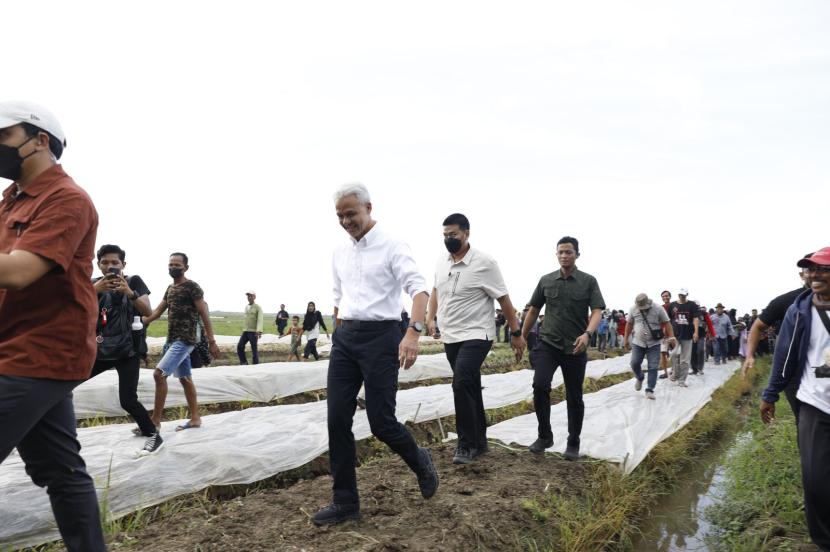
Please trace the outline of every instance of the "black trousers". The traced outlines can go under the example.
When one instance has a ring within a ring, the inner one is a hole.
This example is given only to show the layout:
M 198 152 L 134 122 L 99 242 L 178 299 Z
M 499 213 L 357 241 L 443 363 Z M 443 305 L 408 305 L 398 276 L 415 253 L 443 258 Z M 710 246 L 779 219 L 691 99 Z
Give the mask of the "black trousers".
M 472 448 L 483 449 L 487 448 L 486 431 L 486 420 L 482 396 L 481 377 L 481 367 L 493 344 L 491 340 L 468 340 L 455 343 L 445 343 L 445 353 L 453 372 L 453 380 L 452 385 L 456 417 L 456 428 L 458 436 L 458 446 L 462 448 Z
M 319 360 L 319 354 L 316 348 L 317 338 L 313 339 L 309 339 L 306 344 L 304 351 L 303 358 L 307 359 L 311 356 L 314 356 L 315 360 Z M 399 338 L 401 337 L 399 329 L 398 334 Z
M 802 401 L 800 407 L 798 439 L 802 470 L 802 479 L 804 491 L 805 514 L 811 539 L 822 551 L 830 551 L 830 482 L 830 432 L 830 415 Z
M 143 435 L 149 437 L 155 433 L 155 427 L 151 420 L 147 411 L 137 396 L 137 386 L 139 378 L 140 360 L 139 355 L 114 361 L 95 361 L 90 379 L 107 370 L 115 368 L 118 374 L 119 384 L 119 399 L 121 407 L 132 416 L 141 430 Z
M 587 360 L 587 354 L 569 355 L 547 343 L 543 341 L 539 341 L 535 348 L 530 353 L 529 358 L 534 371 L 533 389 L 534 405 L 538 423 L 538 436 L 543 439 L 552 439 L 553 435 L 550 423 L 550 395 L 552 378 L 557 368 L 561 366 L 566 394 L 568 422 L 568 445 L 579 445 L 584 416 L 583 385 Z
M 0 462 L 6 459 L 16 446 L 26 467 L 26 471 L 36 485 L 46 488 L 60 533 L 69 551 L 97 552 L 106 550 L 100 519 L 98 503 L 92 478 L 88 474 L 83 460 L 79 453 L 81 447 L 77 439 L 76 422 L 72 400 L 72 390 L 82 381 L 63 381 L 0 375 Z
M 383 322 L 359 322 L 345 320 L 334 334 L 327 378 L 327 397 L 330 464 L 333 481 L 333 502 L 338 503 L 359 503 L 356 476 L 356 450 L 352 427 L 359 388 L 365 383 L 366 411 L 372 434 L 401 456 L 410 468 L 417 473 L 419 466 L 418 447 L 413 437 L 395 416 L 399 364 L 398 349 L 401 337 L 397 321 Z
M 250 342 L 252 351 L 252 360 L 254 365 L 259 363 L 257 344 L 258 343 L 257 332 L 253 331 L 243 331 L 238 342 L 237 349 L 240 365 L 248 365 L 245 349 L 247 343 Z
M 283 320 L 277 321 L 277 325 L 278 333 L 280 337 L 284 335 L 284 333 L 287 323 L 287 321 Z

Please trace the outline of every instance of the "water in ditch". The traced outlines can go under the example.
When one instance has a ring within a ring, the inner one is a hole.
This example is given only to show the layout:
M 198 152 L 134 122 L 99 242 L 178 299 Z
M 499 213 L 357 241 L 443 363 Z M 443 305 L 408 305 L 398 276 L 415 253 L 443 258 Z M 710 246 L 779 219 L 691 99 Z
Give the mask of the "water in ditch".
M 672 493 L 662 499 L 648 519 L 641 521 L 642 537 L 634 542 L 633 550 L 645 552 L 704 552 L 710 550 L 705 537 L 712 532 L 712 528 L 704 516 L 705 509 L 717 501 L 724 475 L 725 467 L 731 452 L 748 438 L 752 434 L 730 431 L 714 442 L 687 471 Z

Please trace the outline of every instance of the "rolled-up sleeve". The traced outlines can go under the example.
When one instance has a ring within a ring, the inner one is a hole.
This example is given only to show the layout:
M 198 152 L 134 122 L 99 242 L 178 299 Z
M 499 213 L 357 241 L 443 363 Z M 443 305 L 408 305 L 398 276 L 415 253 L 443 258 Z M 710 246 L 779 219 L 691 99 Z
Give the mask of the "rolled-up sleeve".
M 422 292 L 429 293 L 425 279 L 418 269 L 411 252 L 409 246 L 403 243 L 397 243 L 391 252 L 390 262 L 394 277 L 404 291 L 412 298 Z

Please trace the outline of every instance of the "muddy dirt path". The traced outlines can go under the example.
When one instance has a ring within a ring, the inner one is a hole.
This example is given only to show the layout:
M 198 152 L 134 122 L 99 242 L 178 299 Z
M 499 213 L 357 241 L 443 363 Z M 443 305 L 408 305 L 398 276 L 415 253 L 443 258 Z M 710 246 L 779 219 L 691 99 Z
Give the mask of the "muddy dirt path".
M 537 456 L 525 451 L 515 452 L 491 443 L 490 451 L 470 466 L 456 466 L 451 463 L 454 443 L 430 446 L 440 477 L 440 486 L 436 495 L 427 501 L 420 496 L 415 477 L 397 456 L 386 456 L 372 460 L 358 469 L 358 482 L 361 495 L 361 519 L 326 528 L 316 528 L 308 518 L 319 507 L 329 503 L 331 479 L 327 476 L 301 481 L 285 489 L 268 489 L 240 498 L 211 502 L 185 509 L 132 535 L 128 549 L 164 552 L 242 550 L 247 551 L 435 550 L 439 551 L 512 549 L 518 546 L 517 536 L 531 534 L 541 527 L 521 505 L 522 499 L 541 496 L 546 487 L 569 495 L 582 488 L 591 466 L 582 462 L 572 463 L 551 455 Z

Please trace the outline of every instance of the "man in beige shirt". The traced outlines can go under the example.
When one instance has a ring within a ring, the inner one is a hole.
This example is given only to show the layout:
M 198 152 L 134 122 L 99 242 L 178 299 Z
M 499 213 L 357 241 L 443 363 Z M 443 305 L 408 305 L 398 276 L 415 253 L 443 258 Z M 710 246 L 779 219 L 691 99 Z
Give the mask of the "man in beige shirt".
M 441 256 L 437 264 L 433 288 L 428 305 L 427 317 L 429 334 L 436 337 L 436 313 L 447 358 L 453 370 L 453 384 L 458 444 L 453 460 L 454 464 L 468 464 L 487 451 L 486 425 L 481 386 L 481 367 L 496 337 L 494 300 L 499 301 L 512 334 L 511 345 L 516 353 L 517 360 L 521 358 L 525 347 L 515 310 L 511 302 L 498 265 L 492 257 L 469 245 L 470 223 L 465 215 L 456 212 L 443 221 L 444 244 L 449 254 Z

